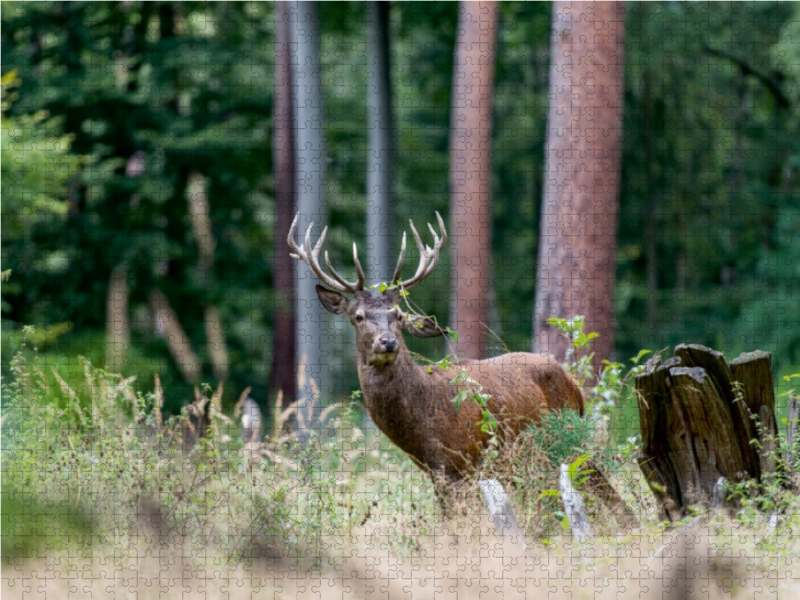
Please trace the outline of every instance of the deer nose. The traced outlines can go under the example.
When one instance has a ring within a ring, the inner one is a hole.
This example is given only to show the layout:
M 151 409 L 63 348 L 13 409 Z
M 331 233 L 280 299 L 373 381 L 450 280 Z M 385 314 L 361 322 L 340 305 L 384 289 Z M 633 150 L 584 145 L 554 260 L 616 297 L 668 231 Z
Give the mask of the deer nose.
M 385 352 L 393 352 L 397 349 L 398 345 L 397 339 L 392 336 L 388 336 L 384 335 L 379 340 L 379 342 Z

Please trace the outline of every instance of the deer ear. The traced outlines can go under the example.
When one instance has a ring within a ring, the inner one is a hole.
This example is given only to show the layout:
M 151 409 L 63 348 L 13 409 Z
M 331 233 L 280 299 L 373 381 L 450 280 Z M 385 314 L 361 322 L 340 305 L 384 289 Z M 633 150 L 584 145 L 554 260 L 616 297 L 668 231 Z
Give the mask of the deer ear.
M 445 330 L 437 325 L 431 318 L 408 314 L 402 319 L 402 326 L 404 330 L 416 337 L 421 338 L 429 338 L 441 336 L 445 334 Z
M 350 304 L 350 302 L 344 295 L 339 292 L 328 289 L 320 285 L 316 285 L 316 290 L 320 301 L 325 308 L 331 313 L 339 315 L 346 315 Z

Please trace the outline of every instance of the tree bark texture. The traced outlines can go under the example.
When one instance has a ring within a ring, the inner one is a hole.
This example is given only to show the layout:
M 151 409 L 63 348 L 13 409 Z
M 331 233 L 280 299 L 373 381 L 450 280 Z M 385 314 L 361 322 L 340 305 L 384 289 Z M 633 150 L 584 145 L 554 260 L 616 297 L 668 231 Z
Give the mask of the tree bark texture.
M 366 210 L 367 232 L 367 273 L 379 281 L 388 282 L 392 274 L 398 250 L 396 243 L 396 226 L 393 209 L 394 147 L 394 122 L 391 100 L 389 25 L 389 2 L 369 1 L 366 6 L 368 31 L 367 88 L 368 107 L 367 112 L 368 153 L 367 158 L 367 206 Z
M 663 517 L 675 521 L 685 516 L 687 507 L 691 505 L 711 506 L 715 485 L 721 476 L 732 482 L 748 479 L 759 481 L 764 473 L 775 468 L 750 440 L 757 440 L 767 448 L 778 431 L 774 415 L 774 397 L 770 355 L 764 352 L 745 353 L 730 363 L 726 363 L 722 354 L 699 345 L 677 345 L 674 357 L 661 364 L 659 356 L 648 362 L 645 371 L 636 377 L 635 384 L 639 405 L 642 446 L 639 464 L 662 509 Z M 765 436 L 761 435 L 751 415 L 757 415 L 764 426 Z
M 327 212 L 324 197 L 326 185 L 326 154 L 322 103 L 319 41 L 321 37 L 318 2 L 290 2 L 290 21 L 292 25 L 291 57 L 293 66 L 296 116 L 297 121 L 295 125 L 297 205 L 299 216 L 298 228 L 302 236 L 312 221 L 316 223 L 317 235 L 327 222 Z M 306 263 L 299 261 L 296 265 L 297 284 L 296 288 L 297 298 L 296 328 L 298 361 L 298 397 L 311 401 L 315 396 L 312 381 L 322 390 L 327 390 L 327 382 L 323 381 L 322 350 L 327 333 L 323 326 L 323 312 L 315 290 L 318 280 Z
M 272 366 L 268 388 L 272 394 L 282 390 L 283 405 L 288 406 L 296 399 L 296 371 L 297 359 L 295 303 L 295 264 L 289 253 L 286 241 L 295 212 L 296 174 L 294 136 L 293 124 L 295 120 L 292 87 L 294 79 L 290 48 L 291 34 L 289 7 L 285 1 L 275 5 L 276 24 L 275 87 L 273 149 L 273 165 L 275 180 L 275 225 L 273 266 L 273 282 L 276 298 L 274 313 L 273 348 Z
M 494 80 L 496 27 L 498 4 L 490 2 L 462 2 L 460 6 L 454 65 L 454 79 L 451 118 L 450 176 L 451 212 L 451 327 L 459 334 L 455 345 L 458 357 L 477 359 L 486 357 L 491 281 L 491 166 L 492 102 Z
M 622 149 L 621 138 L 624 83 L 624 37 L 625 11 L 623 2 L 561 2 L 554 2 L 550 78 L 550 99 L 545 164 L 545 186 L 542 203 L 534 321 L 534 351 L 549 353 L 562 360 L 571 343 L 546 322 L 552 317 L 567 318 L 585 314 L 585 331 L 600 333 L 594 344 L 595 366 L 612 355 L 614 330 L 613 311 L 618 204 Z

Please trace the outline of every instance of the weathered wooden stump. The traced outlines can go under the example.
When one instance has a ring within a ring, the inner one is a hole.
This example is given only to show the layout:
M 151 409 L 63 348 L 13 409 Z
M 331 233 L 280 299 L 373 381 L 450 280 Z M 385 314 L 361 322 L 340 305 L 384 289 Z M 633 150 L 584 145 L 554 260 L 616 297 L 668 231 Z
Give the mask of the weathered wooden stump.
M 721 353 L 699 345 L 682 345 L 676 347 L 675 356 L 663 362 L 657 356 L 647 363 L 645 372 L 636 377 L 635 383 L 638 399 L 643 451 L 638 462 L 662 509 L 662 517 L 674 521 L 683 517 L 689 505 L 711 506 L 715 486 L 721 476 L 732 482 L 750 479 L 761 481 L 762 474 L 775 468 L 768 451 L 777 433 L 770 354 L 760 351 L 745 353 L 727 364 Z M 765 435 L 763 440 L 751 415 L 755 415 Z M 757 438 L 764 447 L 763 452 L 750 442 Z

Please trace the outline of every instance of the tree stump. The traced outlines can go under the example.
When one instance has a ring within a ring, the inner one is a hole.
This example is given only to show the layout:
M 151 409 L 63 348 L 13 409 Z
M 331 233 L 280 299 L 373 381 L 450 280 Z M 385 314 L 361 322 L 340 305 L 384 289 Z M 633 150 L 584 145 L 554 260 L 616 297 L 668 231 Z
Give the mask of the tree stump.
M 645 371 L 634 380 L 639 406 L 642 443 L 639 465 L 659 503 L 663 518 L 675 521 L 685 516 L 687 507 L 693 505 L 711 507 L 715 486 L 721 476 L 732 482 L 753 479 L 760 482 L 763 474 L 776 468 L 769 452 L 762 452 L 750 441 L 756 439 L 768 451 L 778 431 L 774 411 L 774 395 L 770 354 L 760 351 L 745 353 L 727 364 L 721 353 L 699 345 L 683 344 L 676 347 L 675 356 L 662 363 L 659 356 L 647 362 Z M 758 421 L 765 439 L 760 437 Z

